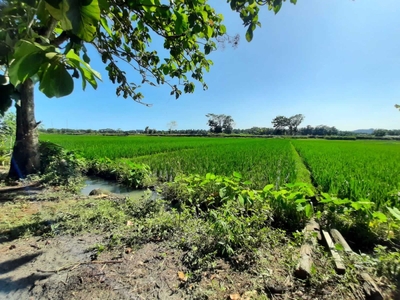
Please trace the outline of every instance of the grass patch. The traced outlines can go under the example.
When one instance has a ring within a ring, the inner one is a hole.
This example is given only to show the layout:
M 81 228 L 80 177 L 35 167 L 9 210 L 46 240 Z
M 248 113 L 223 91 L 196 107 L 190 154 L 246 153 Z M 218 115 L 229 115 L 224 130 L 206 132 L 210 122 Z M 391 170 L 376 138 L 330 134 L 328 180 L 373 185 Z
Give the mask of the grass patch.
M 296 181 L 299 182 L 306 183 L 312 185 L 311 173 L 310 172 L 305 165 L 302 158 L 300 156 L 293 144 L 291 142 L 291 147 L 293 154 L 295 164 L 296 176 Z

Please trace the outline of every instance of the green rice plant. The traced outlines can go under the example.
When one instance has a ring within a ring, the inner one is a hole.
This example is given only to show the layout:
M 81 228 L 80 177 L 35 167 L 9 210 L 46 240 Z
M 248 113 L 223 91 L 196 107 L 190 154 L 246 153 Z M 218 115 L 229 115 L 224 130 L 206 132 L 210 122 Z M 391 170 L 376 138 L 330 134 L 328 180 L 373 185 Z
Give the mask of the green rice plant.
M 296 166 L 292 148 L 288 140 L 264 139 L 222 138 L 184 137 L 153 137 L 131 136 L 126 137 L 104 136 L 78 136 L 56 135 L 43 135 L 40 139 L 49 140 L 69 149 L 81 150 L 87 159 L 108 159 L 116 162 L 120 160 L 129 160 L 137 164 L 145 164 L 150 166 L 152 173 L 162 181 L 170 181 L 179 174 L 204 174 L 211 173 L 228 176 L 235 172 L 241 173 L 243 177 L 252 182 L 255 188 L 259 188 L 271 183 L 277 187 L 283 184 L 296 181 Z
M 352 200 L 357 200 L 362 198 L 367 199 L 375 203 L 375 209 L 379 209 L 382 205 L 393 206 L 399 206 L 398 197 L 393 197 L 393 191 L 400 191 L 400 143 L 396 142 L 368 141 L 336 141 L 314 140 L 293 140 L 292 142 L 298 152 L 311 172 L 314 183 L 318 185 L 319 189 L 325 192 L 336 195 L 340 198 L 348 198 Z

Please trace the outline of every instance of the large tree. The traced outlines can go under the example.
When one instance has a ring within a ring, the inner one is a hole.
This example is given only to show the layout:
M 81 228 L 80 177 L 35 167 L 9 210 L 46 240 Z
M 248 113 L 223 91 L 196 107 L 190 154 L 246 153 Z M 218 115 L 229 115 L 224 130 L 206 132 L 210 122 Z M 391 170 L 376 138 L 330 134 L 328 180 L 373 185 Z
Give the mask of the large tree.
M 177 128 L 178 125 L 176 121 L 172 121 L 167 124 L 168 132 L 170 133 Z
M 101 75 L 90 67 L 90 57 L 85 45 L 90 43 L 101 56 L 110 80 L 117 85 L 116 94 L 131 98 L 138 102 L 142 102 L 143 96 L 138 89 L 142 83 L 170 85 L 172 95 L 178 98 L 183 92 L 190 93 L 195 89 L 194 80 L 200 82 L 205 90 L 207 86 L 203 81 L 203 70 L 208 71 L 212 62 L 205 57 L 222 41 L 237 43 L 237 38 L 229 39 L 226 35 L 226 29 L 222 22 L 223 16 L 219 14 L 204 0 L 159 1 L 155 0 L 0 0 L 0 67 L 3 72 L 0 76 L 0 110 L 5 111 L 11 106 L 13 98 L 16 104 L 17 124 L 16 137 L 9 177 L 19 178 L 38 171 L 40 167 L 37 127 L 34 112 L 34 85 L 38 82 L 40 91 L 49 97 L 62 97 L 71 94 L 74 88 L 74 78 L 82 80 L 82 89 L 86 88 L 87 83 L 96 88 Z M 241 1 L 227 0 L 232 9 L 238 12 L 246 28 L 246 38 L 249 42 L 253 37 L 253 32 L 260 23 L 258 19 L 259 6 L 266 5 L 277 14 L 284 0 L 247 0 Z M 127 77 L 127 73 L 117 61 L 124 61 L 141 75 L 142 79 L 138 82 L 130 82 Z M 163 46 L 167 54 L 164 58 L 155 50 L 151 43 L 156 37 L 164 39 Z M 296 0 L 289 1 L 296 4 Z
M 281 133 L 285 132 L 287 126 L 288 128 L 289 124 L 289 120 L 287 117 L 283 116 L 278 116 L 274 118 L 271 123 L 272 123 L 274 128 L 276 132 Z
M 288 128 L 289 132 L 289 134 L 296 134 L 297 132 L 298 127 L 304 119 L 304 115 L 300 114 L 296 114 L 296 115 L 290 117 L 280 116 L 275 117 L 272 121 L 273 127 L 275 128 L 276 132 L 281 133 L 286 131 L 286 127 Z
M 292 134 L 296 134 L 298 129 L 298 127 L 302 122 L 304 120 L 305 116 L 301 114 L 297 114 L 293 116 L 292 115 L 289 119 L 288 117 L 288 121 L 289 133 Z
M 214 114 L 210 113 L 205 116 L 208 118 L 207 124 L 210 128 L 210 132 L 215 133 L 228 133 L 228 134 L 232 133 L 232 132 L 234 125 L 234 121 L 232 117 L 228 115 L 222 114 Z

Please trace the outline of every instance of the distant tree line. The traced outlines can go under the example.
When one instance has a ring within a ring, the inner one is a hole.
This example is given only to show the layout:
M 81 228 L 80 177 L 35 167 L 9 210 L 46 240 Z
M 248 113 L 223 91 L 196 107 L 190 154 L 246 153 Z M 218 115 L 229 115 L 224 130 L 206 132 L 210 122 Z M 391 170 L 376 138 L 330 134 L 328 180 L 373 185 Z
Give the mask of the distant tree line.
M 143 130 L 132 130 L 104 129 L 97 130 L 89 129 L 70 129 L 62 128 L 60 129 L 52 128 L 40 129 L 40 132 L 46 133 L 67 134 L 71 134 L 78 135 L 82 134 L 105 135 L 133 135 L 140 134 L 173 135 L 197 135 L 204 136 L 214 134 L 210 130 L 198 129 L 162 130 L 149 129 L 147 133 Z M 371 134 L 361 133 L 357 133 L 350 131 L 340 131 L 333 126 L 319 125 L 315 127 L 309 125 L 298 129 L 296 135 L 299 136 L 367 136 L 373 137 L 374 136 L 378 137 L 391 136 L 400 136 L 400 130 L 388 130 L 380 129 L 376 130 Z M 274 128 L 260 127 L 253 127 L 246 129 L 233 129 L 232 132 L 224 134 L 268 136 L 280 136 L 285 134 L 283 132 Z
M 373 135 L 380 137 L 387 136 L 399 136 L 400 134 L 400 129 L 392 130 L 380 129 L 376 129 L 373 131 Z
M 368 133 L 361 133 L 350 131 L 340 131 L 335 126 L 319 125 L 314 127 L 310 125 L 303 127 L 299 127 L 305 118 L 303 114 L 297 114 L 290 117 L 286 117 L 281 115 L 276 117 L 271 121 L 273 128 L 263 127 L 254 127 L 247 129 L 240 129 L 234 128 L 235 124 L 234 120 L 231 116 L 223 114 L 216 114 L 210 113 L 205 116 L 208 118 L 207 123 L 209 130 L 199 129 L 176 129 L 178 125 L 176 121 L 172 121 L 167 124 L 167 130 L 161 130 L 153 129 L 147 126 L 144 129 L 130 130 L 125 131 L 120 129 L 113 129 L 109 128 L 96 130 L 90 129 L 68 129 L 64 128 L 60 129 L 51 128 L 47 129 L 41 129 L 40 132 L 66 134 L 89 134 L 112 135 L 133 135 L 138 134 L 161 135 L 198 135 L 203 136 L 217 134 L 228 134 L 262 136 L 279 136 L 283 135 L 292 136 L 327 137 L 367 137 L 400 136 L 400 130 L 390 130 L 380 129 L 372 130 Z

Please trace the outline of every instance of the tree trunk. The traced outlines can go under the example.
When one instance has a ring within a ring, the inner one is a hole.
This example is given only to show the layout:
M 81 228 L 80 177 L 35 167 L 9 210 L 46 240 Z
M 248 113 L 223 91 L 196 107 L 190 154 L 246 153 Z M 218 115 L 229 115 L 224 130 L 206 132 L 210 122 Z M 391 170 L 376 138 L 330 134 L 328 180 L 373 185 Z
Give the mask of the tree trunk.
M 9 173 L 9 178 L 16 179 L 24 178 L 28 175 L 36 173 L 40 170 L 40 159 L 39 146 L 38 133 L 36 129 L 37 125 L 34 113 L 34 82 L 30 79 L 28 79 L 22 84 L 20 92 L 21 96 L 20 103 L 16 105 L 16 141 L 13 150 Z

